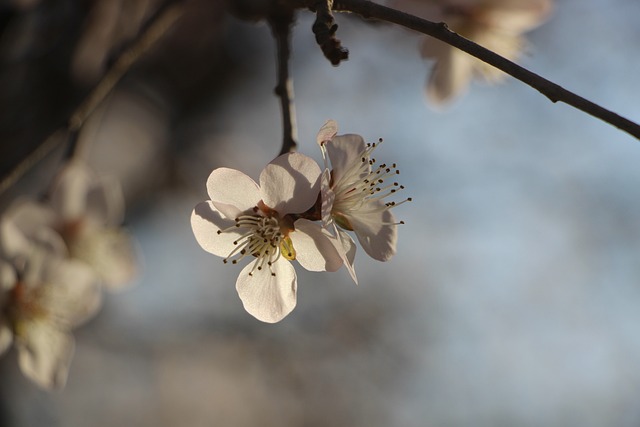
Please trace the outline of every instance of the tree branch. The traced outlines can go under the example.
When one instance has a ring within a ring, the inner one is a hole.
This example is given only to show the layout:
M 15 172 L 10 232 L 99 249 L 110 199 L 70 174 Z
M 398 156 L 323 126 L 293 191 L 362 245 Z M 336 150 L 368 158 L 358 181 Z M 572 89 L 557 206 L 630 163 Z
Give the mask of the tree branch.
M 396 24 L 436 38 L 469 54 L 497 68 L 537 90 L 554 103 L 562 102 L 582 111 L 611 125 L 633 136 L 640 140 L 640 125 L 582 97 L 546 79 L 467 39 L 448 29 L 446 23 L 436 23 L 387 7 L 365 0 L 334 0 L 333 9 L 337 11 L 352 12 L 367 18 L 371 18 Z M 306 1 L 306 6 L 311 7 L 314 1 Z
M 87 118 L 112 90 L 115 85 L 137 60 L 153 46 L 158 41 L 183 13 L 183 8 L 182 4 L 171 4 L 161 11 L 137 40 L 125 51 L 120 55 L 114 64 L 108 71 L 88 97 L 76 110 L 72 115 L 69 121 L 69 130 L 74 131 L 79 130 Z
M 290 45 L 291 29 L 294 19 L 294 13 L 293 9 L 283 9 L 276 6 L 268 18 L 268 22 L 270 26 L 276 42 L 277 54 L 277 84 L 275 88 L 275 94 L 279 97 L 281 106 L 283 125 L 283 140 L 280 155 L 290 152 L 295 151 L 297 146 L 297 130 L 295 108 L 293 101 L 293 82 L 289 74 Z
M 156 15 L 152 17 L 138 38 L 122 53 L 93 90 L 71 115 L 67 127 L 54 132 L 5 176 L 0 181 L 0 195 L 17 182 L 26 172 L 60 145 L 65 142 L 69 143 L 64 159 L 70 159 L 77 155 L 83 148 L 78 138 L 79 131 L 86 120 L 111 92 L 114 87 L 135 62 L 155 44 L 177 20 L 182 15 L 184 8 L 182 4 L 173 4 L 174 0 L 169 0 L 160 7 Z

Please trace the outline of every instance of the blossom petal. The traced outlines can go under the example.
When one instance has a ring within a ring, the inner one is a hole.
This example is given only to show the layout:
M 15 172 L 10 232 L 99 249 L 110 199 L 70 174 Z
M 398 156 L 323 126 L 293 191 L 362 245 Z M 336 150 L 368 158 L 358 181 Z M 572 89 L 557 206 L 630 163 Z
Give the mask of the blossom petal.
M 261 321 L 269 323 L 276 323 L 288 315 L 296 306 L 297 283 L 295 271 L 291 263 L 283 259 L 273 263 L 271 267 L 275 276 L 268 267 L 258 270 L 255 266 L 259 258 L 242 269 L 236 283 L 236 288 L 246 311 Z
M 75 327 L 85 322 L 96 314 L 101 304 L 102 296 L 98 278 L 92 268 L 83 262 L 74 260 L 52 260 L 48 259 L 44 268 L 42 281 L 47 288 L 42 294 L 40 303 L 45 307 L 50 315 L 60 327 L 67 329 Z
M 241 213 L 248 211 L 256 206 L 261 198 L 260 190 L 255 182 L 247 175 L 237 170 L 226 168 L 218 168 L 213 171 L 208 178 L 207 183 L 207 190 L 210 197 L 217 210 L 229 219 L 234 219 Z
M 125 205 L 124 195 L 118 180 L 112 177 L 95 178 L 96 179 L 86 195 L 86 209 L 85 216 L 88 221 L 102 225 L 119 225 L 124 221 Z
M 515 4 L 511 5 L 507 4 L 501 5 L 497 5 L 492 8 L 487 8 L 482 16 L 485 23 L 502 31 L 507 31 L 513 34 L 520 34 L 531 30 L 541 25 L 543 21 L 547 19 L 552 9 L 552 3 L 550 0 L 529 1 L 522 4 Z
M 138 255 L 132 238 L 125 230 L 118 228 L 100 228 L 84 234 L 80 237 L 75 239 L 69 248 L 71 256 L 87 263 L 93 268 L 100 278 L 103 285 L 111 290 L 119 290 L 130 284 L 137 274 L 138 270 Z
M 356 284 L 358 284 L 354 263 L 355 259 L 356 249 L 355 243 L 349 234 L 345 232 L 338 228 L 337 230 L 338 238 L 341 248 L 337 248 L 343 260 L 343 264 L 347 269 L 351 277 Z
M 322 222 L 325 227 L 331 223 L 331 210 L 332 210 L 335 198 L 335 193 L 331 190 L 330 185 L 330 173 L 328 169 L 325 169 L 322 174 L 321 181 L 321 216 Z
M 392 225 L 396 222 L 392 213 L 387 209 L 380 208 L 366 212 L 358 211 L 357 215 L 350 215 L 348 219 L 362 247 L 368 255 L 377 260 L 382 261 L 387 261 L 396 253 L 397 233 L 397 225 Z
M 426 90 L 428 98 L 435 104 L 443 104 L 450 101 L 461 93 L 466 87 L 472 76 L 474 58 L 463 52 L 450 47 L 438 59 L 432 71 L 428 81 Z
M 40 386 L 46 389 L 60 389 L 66 384 L 69 366 L 73 355 L 74 347 L 73 338 L 68 334 L 57 329 L 47 322 L 41 321 L 26 322 L 21 329 L 23 333 L 18 338 L 16 343 L 18 351 L 18 360 L 20 368 L 26 376 Z
M 13 266 L 9 263 L 4 260 L 0 259 L 0 304 L 3 300 L 3 296 L 6 292 L 11 290 L 15 285 L 17 281 L 17 275 L 15 270 Z
M 294 224 L 295 230 L 289 234 L 296 252 L 296 260 L 306 269 L 310 271 L 335 271 L 341 267 L 343 261 L 335 246 L 332 242 L 333 237 L 324 229 L 318 224 L 306 219 L 298 219 Z
M 287 153 L 278 157 L 266 166 L 260 176 L 260 187 L 262 195 L 262 199 L 267 206 L 277 211 L 282 215 L 290 213 L 303 213 L 315 204 L 319 193 L 321 170 L 315 161 L 309 157 L 299 153 Z
M 222 257 L 226 257 L 237 247 L 234 243 L 242 234 L 232 229 L 228 231 L 221 232 L 234 226 L 235 222 L 223 217 L 221 213 L 217 210 L 212 201 L 206 201 L 198 204 L 193 211 L 191 217 L 191 224 L 194 235 L 197 241 L 204 250 L 215 255 Z
M 325 144 L 331 162 L 333 178 L 333 183 L 338 182 L 352 169 L 358 168 L 361 164 L 366 145 L 362 136 L 354 134 L 347 134 L 334 137 L 329 143 Z M 369 171 L 369 167 L 364 170 L 365 175 Z M 369 161 L 368 158 L 364 160 Z M 354 177 L 359 178 L 360 176 Z
M 87 165 L 81 162 L 72 161 L 67 164 L 55 181 L 51 195 L 51 204 L 53 208 L 65 222 L 74 220 L 84 216 L 86 211 L 87 197 L 90 188 L 95 180 L 94 175 Z
M 36 244 L 39 248 L 61 256 L 66 255 L 67 251 L 64 241 L 54 229 L 57 221 L 55 212 L 49 207 L 29 199 L 21 199 L 12 204 L 0 220 L 0 246 L 5 256 L 12 258 L 19 255 L 26 256 Z
M 328 120 L 322 127 L 318 132 L 316 140 L 319 145 L 323 145 L 324 142 L 330 141 L 337 133 L 338 127 L 336 121 L 332 120 Z
M 13 334 L 10 328 L 9 324 L 7 320 L 4 316 L 0 315 L 0 356 L 6 352 L 11 345 L 13 341 Z

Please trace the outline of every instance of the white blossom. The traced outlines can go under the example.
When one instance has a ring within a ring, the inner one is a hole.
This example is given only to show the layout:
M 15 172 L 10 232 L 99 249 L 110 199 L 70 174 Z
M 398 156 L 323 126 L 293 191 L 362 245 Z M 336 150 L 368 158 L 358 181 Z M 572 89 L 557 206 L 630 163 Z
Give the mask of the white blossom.
M 57 389 L 65 385 L 74 348 L 74 341 L 70 331 L 92 317 L 100 307 L 101 295 L 98 279 L 93 270 L 83 262 L 63 258 L 49 248 L 59 248 L 61 244 L 54 242 L 45 245 L 42 238 L 39 244 L 23 244 L 26 240 L 21 241 L 15 229 L 4 217 L 1 221 L 0 238 L 4 246 L 0 257 L 0 354 L 4 353 L 13 343 L 17 350 L 19 366 L 27 377 L 45 389 Z M 55 240 L 55 235 L 47 235 Z M 11 248 L 7 253 L 4 248 Z
M 386 198 L 405 188 L 394 180 L 399 171 L 395 164 L 388 165 L 384 163 L 376 165 L 376 160 L 370 156 L 380 143 L 366 144 L 361 136 L 353 134 L 337 135 L 337 123 L 329 119 L 318 133 L 317 141 L 321 148 L 326 162 L 328 157 L 332 169 L 323 181 L 322 192 L 322 214 L 324 225 L 333 223 L 343 229 L 354 231 L 360 244 L 368 255 L 377 260 L 387 261 L 396 253 L 397 225 L 403 223 L 396 220 L 390 209 L 412 199 L 408 198 L 401 202 L 383 202 Z M 350 236 L 336 227 L 336 236 L 339 240 L 343 249 L 342 256 L 352 276 L 356 280 L 353 268 L 353 261 L 355 254 L 355 246 Z
M 27 239 L 37 239 L 38 235 L 54 232 L 58 233 L 64 240 L 70 257 L 83 261 L 93 268 L 102 280 L 102 284 L 107 288 L 113 290 L 121 289 L 131 283 L 137 273 L 137 255 L 131 236 L 120 225 L 124 217 L 124 200 L 119 184 L 113 179 L 96 177 L 87 166 L 79 162 L 71 162 L 62 171 L 54 183 L 48 201 L 38 202 L 28 199 L 22 200 L 14 205 L 6 214 L 10 220 Z
M 191 215 L 191 223 L 195 238 L 203 249 L 222 258 L 224 262 L 234 264 L 245 258 L 253 259 L 240 273 L 236 283 L 236 288 L 246 310 L 259 320 L 271 323 L 280 321 L 293 310 L 296 304 L 297 282 L 295 270 L 289 261 L 296 260 L 305 268 L 312 271 L 336 271 L 342 262 L 327 232 L 319 225 L 304 217 L 304 213 L 313 208 L 319 195 L 321 171 L 318 165 L 310 158 L 298 153 L 288 153 L 277 158 L 267 165 L 260 175 L 259 185 L 241 171 L 225 168 L 214 169 L 207 181 L 207 188 L 210 199 L 197 205 Z

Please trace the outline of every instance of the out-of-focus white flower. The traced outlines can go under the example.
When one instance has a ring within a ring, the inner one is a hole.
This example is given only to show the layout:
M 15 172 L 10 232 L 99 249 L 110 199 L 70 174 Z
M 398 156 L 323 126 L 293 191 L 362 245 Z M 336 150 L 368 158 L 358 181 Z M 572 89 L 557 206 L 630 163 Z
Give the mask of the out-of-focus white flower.
M 310 158 L 298 153 L 288 153 L 277 158 L 267 165 L 261 173 L 259 185 L 241 171 L 225 168 L 214 169 L 207 181 L 207 188 L 210 200 L 198 204 L 192 213 L 191 223 L 195 238 L 203 249 L 234 264 L 245 257 L 256 258 L 241 271 L 236 283 L 236 288 L 246 310 L 259 320 L 271 323 L 278 322 L 291 312 L 296 304 L 297 281 L 295 271 L 289 261 L 296 259 L 305 269 L 313 271 L 335 271 L 343 263 L 328 234 L 320 225 L 302 217 L 305 212 L 313 208 L 318 197 L 320 186 L 320 167 Z
M 552 7 L 552 0 L 394 0 L 393 6 L 429 20 L 446 22 L 450 29 L 488 49 L 493 51 L 510 60 L 516 60 L 527 45 L 523 34 L 541 25 L 549 15 Z M 426 90 L 428 98 L 437 105 L 451 100 L 463 91 L 472 77 L 480 76 L 489 82 L 496 82 L 506 76 L 503 72 L 451 46 L 431 37 L 426 37 L 423 42 L 421 52 L 423 57 L 435 59 L 435 64 L 427 83 Z
M 396 253 L 397 225 L 403 223 L 396 220 L 390 209 L 412 199 L 406 199 L 400 203 L 382 201 L 405 187 L 390 179 L 400 173 L 395 164 L 390 165 L 384 164 L 376 165 L 376 160 L 370 157 L 379 144 L 366 144 L 361 136 L 353 134 L 337 135 L 337 123 L 329 119 L 318 133 L 317 141 L 322 150 L 325 161 L 330 160 L 332 169 L 329 177 L 323 180 L 322 193 L 322 217 L 325 225 L 332 222 L 344 229 L 354 231 L 361 245 L 367 254 L 376 260 L 387 261 Z M 356 280 L 353 268 L 353 261 L 355 254 L 355 245 L 349 235 L 336 228 L 343 250 L 342 256 L 352 276 Z
M 98 278 L 90 267 L 84 263 L 59 257 L 54 253 L 35 245 L 26 247 L 30 251 L 25 253 L 14 252 L 10 255 L 3 253 L 0 259 L 0 354 L 4 353 L 13 343 L 17 349 L 19 366 L 26 376 L 44 389 L 57 389 L 65 385 L 74 348 L 74 341 L 70 331 L 93 316 L 100 306 L 101 294 Z M 0 236 L 3 241 L 15 239 L 16 234 L 6 235 L 3 231 Z M 10 243 L 9 247 L 19 247 Z
M 87 166 L 79 162 L 71 162 L 62 171 L 54 183 L 48 203 L 39 203 L 32 200 L 23 200 L 17 203 L 6 214 L 8 220 L 28 239 L 36 239 L 52 230 L 62 237 L 68 249 L 69 256 L 85 262 L 96 271 L 105 287 L 112 290 L 120 289 L 131 283 L 137 272 L 136 252 L 130 235 L 119 226 L 124 218 L 124 199 L 117 180 L 96 177 Z

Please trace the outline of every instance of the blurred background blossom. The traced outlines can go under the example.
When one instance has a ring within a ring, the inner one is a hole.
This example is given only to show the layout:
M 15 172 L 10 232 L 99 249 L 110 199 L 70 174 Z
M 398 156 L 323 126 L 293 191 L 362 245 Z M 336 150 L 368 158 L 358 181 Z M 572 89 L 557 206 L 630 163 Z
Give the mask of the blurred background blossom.
M 224 166 L 239 169 L 253 177 L 279 152 L 281 129 L 275 86 L 274 48 L 267 26 L 237 21 L 226 14 L 222 2 L 189 0 L 185 18 L 128 75 L 80 133 L 91 142 L 87 156 L 95 171 L 119 176 L 128 202 L 126 224 L 140 243 L 145 268 L 136 288 L 106 296 L 100 315 L 75 332 L 76 350 L 65 390 L 49 395 L 21 376 L 13 354 L 0 358 L 0 426 L 222 425 L 511 426 L 637 426 L 640 421 L 640 309 L 640 201 L 639 144 L 625 134 L 565 106 L 551 104 L 539 94 L 510 78 L 496 87 L 475 84 L 443 112 L 433 112 L 423 99 L 424 64 L 418 53 L 421 37 L 386 25 L 364 23 L 353 17 L 338 15 L 339 35 L 351 52 L 349 60 L 335 69 L 322 57 L 309 30 L 314 18 L 303 12 L 295 29 L 292 58 L 301 152 L 322 161 L 314 140 L 318 129 L 330 117 L 339 121 L 341 132 L 359 133 L 368 141 L 386 139 L 375 158 L 397 162 L 413 202 L 397 209 L 395 215 L 407 224 L 399 229 L 398 255 L 384 264 L 360 255 L 355 259 L 360 285 L 356 287 L 345 271 L 319 274 L 298 270 L 298 308 L 279 325 L 263 325 L 244 312 L 233 285 L 239 269 L 217 261 L 199 248 L 190 231 L 189 214 L 196 203 L 206 197 L 204 182 L 213 168 Z M 0 128 L 2 173 L 60 125 L 89 89 L 92 73 L 105 67 L 157 6 L 150 2 L 116 2 L 108 17 L 95 12 L 114 5 L 59 0 L 51 2 L 9 2 L 2 5 Z M 527 35 L 531 48 L 521 64 L 638 122 L 637 86 L 640 3 L 634 0 L 558 0 L 550 20 Z M 19 194 L 40 195 L 55 172 L 64 149 L 57 149 L 1 197 L 3 207 Z M 82 44 L 94 34 L 110 34 L 78 65 Z

